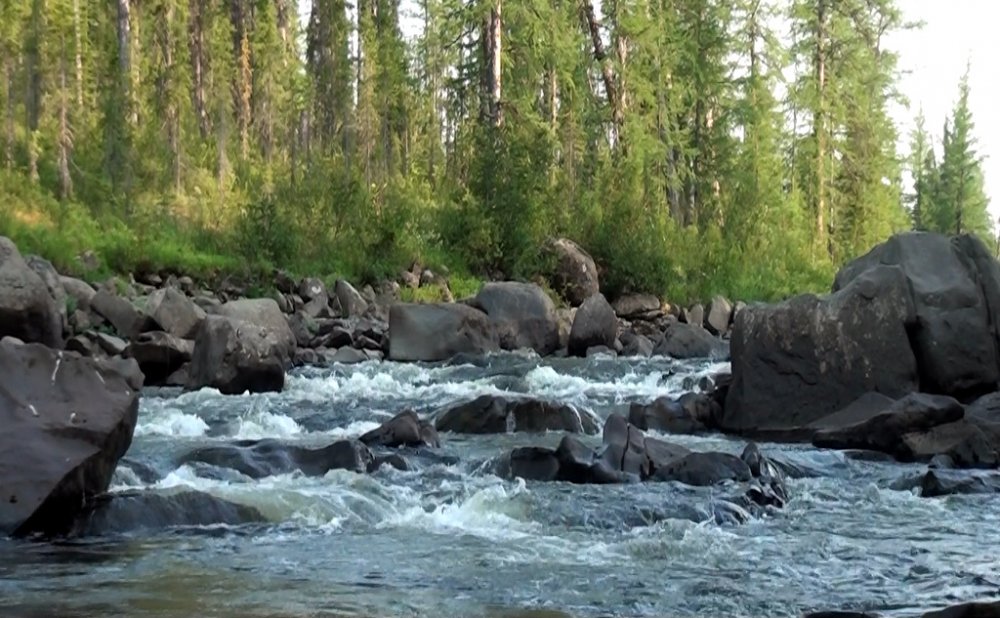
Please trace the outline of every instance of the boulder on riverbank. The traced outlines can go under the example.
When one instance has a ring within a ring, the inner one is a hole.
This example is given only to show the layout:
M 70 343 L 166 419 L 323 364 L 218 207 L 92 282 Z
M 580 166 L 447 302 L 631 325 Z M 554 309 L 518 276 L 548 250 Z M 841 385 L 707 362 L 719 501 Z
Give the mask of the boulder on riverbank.
M 844 288 L 825 298 L 803 295 L 778 304 L 747 307 L 737 315 L 732 334 L 731 347 L 733 379 L 729 388 L 719 429 L 737 434 L 782 437 L 797 430 L 801 439 L 807 439 L 812 432 L 801 432 L 801 428 L 843 408 L 865 393 L 878 392 L 895 399 L 917 390 L 919 385 L 917 365 L 908 340 L 908 328 L 915 316 L 904 273 L 896 266 L 878 266 L 860 275 Z
M 29 343 L 36 342 L 55 348 L 61 348 L 63 344 L 63 325 L 59 307 L 44 281 L 23 259 L 16 246 L 10 239 L 0 236 L 0 338 L 7 336 L 15 337 Z
M 389 359 L 396 361 L 442 361 L 461 353 L 482 354 L 499 350 L 499 342 L 495 328 L 485 313 L 468 305 L 441 303 L 431 304 L 399 303 L 391 306 L 389 313 Z
M 0 534 L 65 533 L 88 500 L 107 490 L 117 463 L 130 446 L 136 422 L 142 376 L 135 361 L 95 361 L 70 352 L 54 351 L 39 344 L 17 344 L 8 339 L 0 343 L 0 425 L 4 428 L 0 435 Z
M 807 294 L 776 305 L 747 307 L 736 315 L 732 337 L 733 379 L 719 428 L 729 432 L 804 436 L 796 431 L 850 404 L 865 393 L 878 393 L 896 399 L 917 391 L 946 395 L 964 402 L 997 390 L 1000 379 L 1000 266 L 979 239 L 969 235 L 954 237 L 915 232 L 897 235 L 840 269 L 830 295 L 822 298 Z
M 568 341 L 568 354 L 575 356 L 585 356 L 589 348 L 602 346 L 609 349 L 613 349 L 617 338 L 618 322 L 613 309 L 602 294 L 597 293 L 585 300 L 575 313 Z
M 284 356 L 286 348 L 281 339 L 276 339 L 273 333 L 250 323 L 210 314 L 201 324 L 196 338 L 186 387 L 191 390 L 207 387 L 215 388 L 224 394 L 239 394 L 245 392 L 265 392 L 283 390 L 285 375 Z
M 559 346 L 559 327 L 554 304 L 541 288 L 534 284 L 510 281 L 486 283 L 480 290 L 472 302 L 474 306 L 480 309 L 486 314 L 496 330 L 500 347 L 505 350 L 530 349 L 543 356 L 553 353 Z
M 555 267 L 550 278 L 557 293 L 571 305 L 575 307 L 580 305 L 587 299 L 599 292 L 599 284 L 597 267 L 592 257 L 576 243 L 569 239 L 559 238 L 551 241 L 545 246 L 554 259 Z

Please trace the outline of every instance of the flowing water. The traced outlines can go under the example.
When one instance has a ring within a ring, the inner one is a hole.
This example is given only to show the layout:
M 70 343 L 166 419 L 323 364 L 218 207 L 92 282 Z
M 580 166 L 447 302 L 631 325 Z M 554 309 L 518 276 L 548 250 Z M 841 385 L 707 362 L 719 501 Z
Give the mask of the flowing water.
M 113 491 L 141 488 L 166 495 L 192 489 L 259 509 L 269 523 L 137 531 L 117 536 L 48 543 L 0 540 L 0 596 L 3 616 L 490 616 L 792 616 L 812 608 L 866 608 L 892 615 L 1000 594 L 1000 497 L 968 495 L 931 500 L 887 488 L 892 481 L 920 467 L 855 460 L 802 446 L 763 445 L 763 450 L 810 471 L 809 477 L 790 480 L 788 507 L 742 525 L 718 525 L 710 515 L 712 500 L 724 490 L 659 483 L 619 486 L 577 486 L 502 480 L 485 463 L 516 445 L 556 445 L 560 435 L 443 436 L 442 459 L 408 472 L 384 468 L 367 476 L 336 470 L 316 479 L 293 473 L 254 480 L 239 476 L 207 478 L 176 460 L 196 447 L 239 439 L 272 438 L 313 447 L 361 434 L 407 406 L 423 413 L 481 394 L 519 393 L 588 407 L 602 417 L 661 395 L 679 395 L 693 378 L 723 370 L 726 365 L 665 360 L 557 359 L 502 355 L 467 362 L 432 365 L 373 363 L 294 372 L 281 394 L 222 397 L 216 392 L 151 391 L 144 393 L 135 440 L 126 458 L 158 471 L 146 484 L 131 469 L 120 468 Z M 745 443 L 723 437 L 661 436 L 693 448 L 739 452 Z

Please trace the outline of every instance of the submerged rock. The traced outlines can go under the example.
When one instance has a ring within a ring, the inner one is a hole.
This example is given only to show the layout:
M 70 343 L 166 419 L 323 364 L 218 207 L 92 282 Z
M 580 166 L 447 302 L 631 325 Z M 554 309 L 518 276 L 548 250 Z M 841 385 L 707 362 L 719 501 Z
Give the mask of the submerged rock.
M 69 352 L 57 352 L 38 344 L 17 344 L 5 339 L 0 345 L 0 445 L 0 534 L 64 533 L 88 500 L 106 491 L 118 462 L 130 446 L 136 422 L 142 375 L 134 361 L 94 361 Z
M 264 516 L 255 508 L 230 502 L 202 492 L 188 491 L 171 494 L 162 494 L 146 490 L 103 495 L 93 502 L 73 525 L 72 536 L 102 536 L 162 530 L 170 528 L 218 525 L 237 525 L 266 522 Z
M 367 445 L 377 445 L 389 447 L 409 446 L 414 447 L 421 446 L 440 447 L 440 439 L 434 426 L 430 423 L 419 418 L 413 410 L 407 410 L 398 414 L 384 423 L 379 427 L 366 433 L 360 437 L 360 441 Z
M 251 478 L 257 479 L 298 470 L 309 476 L 321 476 L 334 469 L 342 469 L 357 472 L 368 472 L 376 463 L 375 455 L 362 443 L 356 440 L 341 440 L 321 448 L 311 449 L 300 446 L 285 444 L 272 439 L 239 441 L 231 444 L 198 448 L 182 457 L 178 463 L 187 464 L 198 462 L 237 471 Z

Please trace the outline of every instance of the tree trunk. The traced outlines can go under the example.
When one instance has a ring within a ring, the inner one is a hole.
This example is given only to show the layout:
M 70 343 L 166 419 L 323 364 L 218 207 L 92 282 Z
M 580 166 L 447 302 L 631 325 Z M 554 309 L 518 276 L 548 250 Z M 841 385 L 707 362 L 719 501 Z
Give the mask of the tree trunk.
M 133 109 L 132 74 L 131 11 L 130 0 L 117 0 L 117 26 L 118 58 L 122 92 L 122 99 L 123 105 L 122 116 L 125 121 L 134 125 L 136 120 Z
M 240 139 L 241 157 L 245 161 L 249 155 L 249 130 L 251 122 L 251 102 L 253 90 L 252 81 L 252 62 L 249 38 L 248 16 L 244 0 L 230 0 L 230 14 L 233 31 L 233 47 L 235 63 L 238 73 L 234 87 L 235 100 L 234 101 L 237 112 L 237 127 Z
M 482 37 L 482 45 L 483 59 L 481 114 L 484 123 L 496 129 L 502 124 L 501 92 L 502 23 L 501 18 L 502 0 L 495 0 L 495 5 L 484 19 Z
M 14 61 L 11 56 L 7 56 L 4 60 L 4 73 L 6 112 L 5 166 L 9 170 L 13 168 L 14 158 L 15 128 L 14 117 L 15 112 L 14 97 Z
M 160 104 L 164 106 L 168 145 L 171 156 L 171 176 L 175 192 L 179 193 L 181 189 L 181 158 L 179 138 L 179 115 L 175 98 L 176 83 L 174 73 L 174 44 L 172 37 L 174 10 L 172 1 L 166 0 L 160 6 L 162 11 L 159 16 L 160 21 L 157 36 L 162 64 L 157 84 L 157 94 Z
M 28 133 L 27 137 L 29 166 L 29 176 L 33 182 L 39 182 L 38 166 L 39 147 L 37 141 L 37 134 L 41 115 L 42 95 L 41 38 L 44 27 L 43 21 L 45 13 L 44 0 L 34 0 L 32 4 L 31 20 L 25 53 L 26 71 L 26 97 L 25 108 Z
M 82 109 L 84 101 L 83 92 L 84 92 L 82 30 L 82 24 L 79 0 L 73 0 L 73 23 L 75 43 L 75 74 L 76 102 L 78 107 Z
M 817 150 L 816 155 L 816 210 L 817 242 L 822 248 L 826 243 L 826 186 L 825 165 L 827 156 L 826 129 L 826 83 L 827 75 L 826 40 L 827 34 L 826 29 L 827 11 L 826 0 L 817 0 L 817 21 L 815 63 L 815 73 L 817 93 L 817 102 L 813 127 Z
M 596 18 L 592 2 L 585 0 L 580 3 L 580 9 L 584 24 L 590 36 L 593 49 L 593 54 L 600 67 L 606 96 L 611 109 L 612 123 L 612 139 L 615 144 L 619 142 L 624 116 L 620 94 L 617 87 L 613 69 L 607 54 L 600 32 L 600 25 Z
M 192 69 L 192 93 L 195 116 L 196 116 L 201 141 L 207 140 L 211 131 L 211 125 L 206 103 L 205 84 L 205 77 L 207 70 L 206 44 L 205 40 L 204 23 L 206 7 L 206 0 L 190 0 L 189 9 L 189 44 Z
M 60 89 L 58 151 L 59 188 L 60 200 L 68 200 L 72 195 L 73 189 L 69 166 L 69 159 L 72 142 L 68 120 L 69 93 L 66 75 L 65 53 L 60 57 Z M 63 45 L 63 51 L 65 52 L 65 45 Z

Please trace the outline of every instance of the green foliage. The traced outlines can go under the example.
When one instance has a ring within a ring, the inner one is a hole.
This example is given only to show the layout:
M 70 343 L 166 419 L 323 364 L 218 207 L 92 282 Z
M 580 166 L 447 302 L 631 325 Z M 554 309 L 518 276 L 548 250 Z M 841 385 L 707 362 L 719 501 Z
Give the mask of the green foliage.
M 140 270 L 183 272 L 203 279 L 238 274 L 264 291 L 270 269 L 374 283 L 419 263 L 449 276 L 451 292 L 458 298 L 475 294 L 482 278 L 506 277 L 537 281 L 551 269 L 542 247 L 550 237 L 570 236 L 595 255 L 606 294 L 648 290 L 682 303 L 722 293 L 744 299 L 776 299 L 803 290 L 822 291 L 838 264 L 907 226 L 894 124 L 887 113 L 896 95 L 896 58 L 887 43 L 904 24 L 896 0 L 698 0 L 599 4 L 564 0 L 503 2 L 499 63 L 487 55 L 484 34 L 497 0 L 420 0 L 413 16 L 392 0 L 311 0 L 304 24 L 295 0 L 123 0 L 117 3 L 0 0 L 0 232 L 12 236 L 26 252 L 44 253 L 63 271 L 93 278 Z M 917 188 L 908 201 L 918 227 L 991 235 L 965 81 L 937 157 L 925 134 L 908 164 Z M 410 300 L 439 300 L 444 289 L 403 290 Z M 79 256 L 90 250 L 102 261 L 98 271 L 85 273 Z M 420 20 L 417 36 L 404 38 L 400 23 L 409 16 Z M 494 107 L 491 80 L 500 88 L 499 113 L 482 113 Z M 794 40 L 781 41 L 776 28 L 788 23 Z

